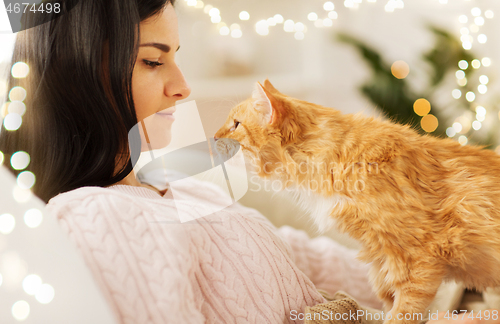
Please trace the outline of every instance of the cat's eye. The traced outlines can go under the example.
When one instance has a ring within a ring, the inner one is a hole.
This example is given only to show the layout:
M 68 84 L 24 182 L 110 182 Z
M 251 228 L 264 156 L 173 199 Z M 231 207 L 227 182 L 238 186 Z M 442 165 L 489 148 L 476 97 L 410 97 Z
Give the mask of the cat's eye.
M 234 125 L 230 130 L 232 131 L 236 130 L 236 129 L 240 123 L 240 122 L 235 120 Z

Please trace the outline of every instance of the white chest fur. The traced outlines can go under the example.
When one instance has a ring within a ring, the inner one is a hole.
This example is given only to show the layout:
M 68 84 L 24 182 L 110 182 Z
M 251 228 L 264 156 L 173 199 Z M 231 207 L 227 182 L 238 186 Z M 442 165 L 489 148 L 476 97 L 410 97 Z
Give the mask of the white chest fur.
M 336 226 L 335 218 L 332 215 L 334 209 L 340 209 L 350 198 L 338 194 L 328 197 L 321 196 L 314 192 L 301 189 L 293 190 L 295 200 L 296 199 L 298 201 L 302 208 L 308 212 L 318 228 L 319 232 L 324 232 Z

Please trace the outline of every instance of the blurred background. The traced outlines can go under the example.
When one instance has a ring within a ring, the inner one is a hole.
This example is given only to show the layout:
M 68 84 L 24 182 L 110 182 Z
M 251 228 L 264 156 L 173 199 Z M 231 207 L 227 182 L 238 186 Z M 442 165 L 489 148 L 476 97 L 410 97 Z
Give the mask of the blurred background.
M 422 134 L 451 138 L 463 145 L 480 144 L 497 151 L 500 144 L 499 85 L 500 40 L 497 32 L 500 28 L 500 3 L 496 0 L 228 0 L 177 0 L 181 43 L 178 62 L 192 88 L 191 100 L 196 101 L 206 137 L 212 137 L 234 105 L 250 96 L 256 81 L 270 80 L 278 90 L 288 95 L 350 113 L 360 113 L 410 124 Z M 29 192 L 36 179 L 35 175 L 23 171 L 16 179 L 7 172 L 8 167 L 23 170 L 29 165 L 29 153 L 21 152 L 8 161 L 0 151 L 0 318 L 2 323 L 21 321 L 35 323 L 44 316 L 51 316 L 51 323 L 106 323 L 111 320 L 108 310 L 98 306 L 104 304 L 86 269 L 67 239 L 59 230 L 56 222 L 43 212 L 43 204 Z M 22 127 L 23 103 L 23 88 L 7 89 L 6 75 L 24 78 L 30 69 L 22 62 L 10 62 L 14 40 L 4 6 L 0 3 L 0 118 L 10 132 Z M 277 226 L 288 225 L 306 230 L 311 236 L 319 235 L 307 216 L 289 197 L 272 193 L 270 188 L 252 185 L 241 202 L 262 212 Z M 328 232 L 331 237 L 350 247 L 358 247 L 357 243 L 335 232 Z M 58 312 L 58 319 L 50 309 L 82 309 L 82 305 L 95 312 Z M 173 136 L 191 136 L 188 130 Z M 70 286 L 79 277 L 80 285 Z M 81 294 L 70 294 L 79 289 Z

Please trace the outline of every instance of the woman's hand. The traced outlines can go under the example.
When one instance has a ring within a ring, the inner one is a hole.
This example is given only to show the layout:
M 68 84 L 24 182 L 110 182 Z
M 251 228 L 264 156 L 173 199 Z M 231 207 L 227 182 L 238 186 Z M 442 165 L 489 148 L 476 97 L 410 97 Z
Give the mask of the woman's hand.
M 481 323 L 496 324 L 500 324 L 500 311 L 491 309 L 489 310 L 484 310 L 479 313 L 478 312 L 456 313 L 452 314 L 451 312 L 439 312 L 437 320 L 431 320 L 426 323 L 430 324 L 443 324 L 447 323 L 464 324 L 477 324 Z

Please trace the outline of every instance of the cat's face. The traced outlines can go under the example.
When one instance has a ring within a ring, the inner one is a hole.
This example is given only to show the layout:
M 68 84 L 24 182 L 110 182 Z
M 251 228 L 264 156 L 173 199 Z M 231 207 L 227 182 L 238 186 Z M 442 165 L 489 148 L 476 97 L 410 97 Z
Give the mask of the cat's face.
M 231 110 L 225 123 L 216 133 L 214 137 L 217 139 L 216 148 L 219 154 L 225 154 L 230 155 L 234 148 L 233 142 L 224 139 L 230 139 L 238 141 L 246 158 L 252 161 L 260 160 L 260 154 L 264 147 L 271 146 L 278 150 L 282 140 L 281 127 L 280 122 L 283 115 L 283 103 L 281 100 L 284 95 L 280 94 L 271 84 L 267 79 L 263 86 L 258 82 L 251 98 L 239 104 Z

